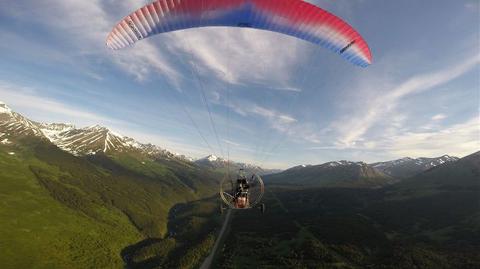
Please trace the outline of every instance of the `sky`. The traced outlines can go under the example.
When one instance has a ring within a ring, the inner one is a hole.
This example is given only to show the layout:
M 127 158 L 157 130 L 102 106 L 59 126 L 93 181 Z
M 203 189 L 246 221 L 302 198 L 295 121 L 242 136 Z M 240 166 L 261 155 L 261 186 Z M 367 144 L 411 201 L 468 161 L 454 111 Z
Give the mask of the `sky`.
M 44 122 L 68 122 L 80 127 L 98 124 L 144 143 L 152 143 L 177 153 L 197 158 L 212 154 L 233 160 L 258 164 L 270 168 L 285 168 L 301 164 L 317 164 L 334 160 L 375 162 L 407 157 L 434 157 L 446 154 L 463 157 L 480 149 L 480 0 L 407 0 L 401 1 L 363 0 L 309 1 L 341 17 L 355 28 L 369 44 L 373 57 L 373 64 L 366 68 L 354 66 L 337 55 L 308 42 L 276 33 L 251 29 L 229 28 L 198 28 L 162 34 L 140 41 L 133 47 L 113 52 L 105 47 L 105 40 L 112 27 L 122 18 L 149 1 L 143 0 L 17 0 L 1 2 L 0 13 L 0 99 L 17 112 L 33 120 Z

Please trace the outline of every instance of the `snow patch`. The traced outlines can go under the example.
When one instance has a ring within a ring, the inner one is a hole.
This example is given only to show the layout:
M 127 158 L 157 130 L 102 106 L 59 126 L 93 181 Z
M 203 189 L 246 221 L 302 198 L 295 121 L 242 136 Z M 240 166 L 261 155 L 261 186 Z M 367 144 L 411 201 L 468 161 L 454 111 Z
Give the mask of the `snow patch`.
M 9 138 L 6 138 L 1 141 L 0 142 L 2 144 L 6 144 L 4 145 L 8 144 L 12 144 L 11 143 L 8 139 Z
M 53 124 L 49 125 L 44 125 L 44 128 L 39 129 L 43 134 L 45 136 L 52 142 L 61 139 L 64 134 L 69 131 L 74 129 L 75 127 L 72 125 L 66 125 L 62 126 L 55 124 L 56 125 Z
M 1 113 L 12 114 L 12 110 L 4 103 L 0 101 L 0 115 Z
M 109 130 L 109 134 L 110 132 L 111 134 L 120 138 L 122 138 L 126 137 L 116 132 Z
M 15 152 L 10 152 L 7 154 L 11 155 L 15 155 Z
M 214 155 L 209 155 L 207 158 L 207 160 L 211 162 L 219 160 L 218 159 L 218 157 Z

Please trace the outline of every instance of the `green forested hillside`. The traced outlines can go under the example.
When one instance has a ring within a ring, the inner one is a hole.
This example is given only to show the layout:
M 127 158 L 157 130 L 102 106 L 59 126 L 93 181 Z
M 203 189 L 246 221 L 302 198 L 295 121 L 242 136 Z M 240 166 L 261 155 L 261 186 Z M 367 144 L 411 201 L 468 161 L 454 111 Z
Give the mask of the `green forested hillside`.
M 27 135 L 11 139 L 11 143 L 0 145 L 0 262 L 1 268 L 152 268 L 196 268 L 208 254 L 215 241 L 216 231 L 223 219 L 218 213 L 217 187 L 221 175 L 181 159 L 156 157 L 136 151 L 101 153 L 80 157 L 61 150 L 45 139 Z M 256 210 L 235 212 L 229 235 L 215 264 L 219 268 L 425 268 L 479 268 L 480 260 L 476 254 L 480 251 L 479 154 L 477 153 L 453 163 L 444 164 L 393 185 L 391 179 L 359 163 L 330 164 L 289 170 L 281 174 L 267 177 L 266 212 L 263 216 Z
M 336 188 L 316 188 L 311 185 L 268 186 L 264 201 L 268 209 L 263 216 L 257 211 L 238 211 L 234 216 L 229 234 L 216 263 L 216 268 L 394 268 L 408 269 L 415 268 L 475 269 L 480 267 L 480 205 L 479 172 L 480 156 L 477 152 L 454 163 L 444 164 L 402 182 L 380 189 L 344 187 Z
M 123 266 L 121 251 L 125 248 L 147 238 L 164 238 L 167 234 L 167 224 L 170 210 L 175 204 L 193 201 L 213 194 L 217 188 L 217 176 L 200 170 L 188 163 L 177 160 L 156 159 L 133 152 L 109 155 L 96 155 L 88 158 L 74 156 L 59 149 L 46 140 L 35 137 L 26 136 L 14 140 L 10 145 L 0 145 L 0 193 L 2 204 L 0 208 L 0 247 L 2 251 L 0 262 L 3 268 L 119 268 Z
M 2 204 L 0 208 L 0 233 L 2 253 L 0 260 L 1 268 L 84 268 L 90 266 L 110 268 L 119 268 L 123 263 L 118 253 L 126 245 L 131 244 L 141 239 L 142 235 L 130 223 L 127 216 L 117 209 L 105 207 L 83 196 L 82 191 L 75 187 L 68 187 L 60 182 L 58 177 L 64 174 L 58 167 L 52 166 L 36 158 L 33 150 L 25 147 L 16 146 L 0 149 L 0 192 Z M 70 197 L 65 197 L 66 191 L 77 195 Z M 38 179 L 35 173 L 39 174 L 43 179 Z M 78 211 L 75 207 L 83 209 Z
M 426 193 L 452 190 L 467 190 L 480 192 L 480 151 L 463 158 L 455 162 L 448 163 L 432 168 L 427 171 L 418 174 L 394 186 L 395 191 L 407 195 L 421 195 L 422 193 Z
M 169 236 L 162 239 L 147 239 L 123 249 L 122 253 L 129 268 L 197 268 L 208 254 L 215 242 L 216 230 L 223 219 L 218 213 L 218 205 L 217 196 L 183 204 L 179 204 L 171 209 L 169 219 Z
M 451 192 L 425 197 L 391 201 L 385 197 L 384 190 L 332 188 L 315 189 L 302 190 L 280 189 L 270 189 L 264 198 L 268 208 L 263 216 L 257 210 L 235 212 L 228 237 L 216 262 L 216 268 L 389 268 L 408 269 L 413 268 L 436 269 L 479 268 L 480 264 L 480 226 L 478 192 Z

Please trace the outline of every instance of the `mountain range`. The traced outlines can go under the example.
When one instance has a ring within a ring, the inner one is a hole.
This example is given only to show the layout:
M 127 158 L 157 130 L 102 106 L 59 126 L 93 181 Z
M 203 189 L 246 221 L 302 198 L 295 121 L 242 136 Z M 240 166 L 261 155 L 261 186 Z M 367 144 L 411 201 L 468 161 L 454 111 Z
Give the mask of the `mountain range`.
M 318 165 L 299 165 L 278 173 L 267 175 L 265 179 L 267 183 L 286 185 L 299 185 L 322 187 L 365 187 L 372 188 L 387 186 L 393 184 L 422 173 L 435 167 L 457 162 L 460 158 L 445 155 L 435 158 L 404 158 L 390 161 L 368 164 L 364 162 L 338 161 L 329 162 Z
M 106 153 L 117 152 L 135 152 L 151 156 L 158 156 L 192 162 L 202 167 L 212 169 L 222 173 L 228 169 L 235 171 L 244 169 L 250 172 L 262 175 L 282 171 L 277 169 L 266 169 L 252 164 L 237 162 L 231 160 L 227 161 L 222 158 L 211 155 L 196 160 L 188 156 L 177 154 L 152 144 L 147 144 L 141 143 L 132 138 L 121 135 L 103 126 L 97 125 L 81 128 L 76 128 L 74 125 L 65 123 L 40 123 L 29 119 L 13 111 L 4 103 L 0 101 L 0 137 L 5 144 L 11 142 L 12 138 L 24 135 L 31 135 L 46 139 L 61 149 L 77 156 L 90 155 L 94 155 L 100 152 Z
M 177 154 L 150 143 L 145 144 L 112 131 L 105 127 L 97 125 L 81 128 L 76 128 L 73 124 L 61 123 L 41 123 L 31 120 L 12 110 L 4 103 L 0 101 L 0 143 L 11 143 L 13 138 L 25 135 L 31 135 L 46 139 L 61 149 L 77 156 L 96 154 L 100 152 L 106 153 L 115 152 L 135 152 L 149 156 L 156 156 L 192 162 L 201 167 L 210 169 L 223 173 L 228 169 L 235 172 L 242 168 L 248 172 L 266 175 L 283 172 L 279 169 L 267 169 L 257 165 L 234 161 L 211 155 L 196 160 L 188 156 Z M 375 181 L 381 185 L 388 184 L 393 181 L 410 177 L 443 163 L 454 162 L 460 158 L 447 155 L 435 158 L 412 158 L 408 157 L 390 161 L 368 164 L 361 162 L 356 163 L 347 161 L 330 162 L 319 165 L 301 165 L 285 170 L 284 174 L 290 174 L 294 171 L 298 171 L 302 177 L 306 177 L 310 174 L 328 170 L 327 174 L 344 168 L 351 171 L 355 170 L 359 173 L 343 175 L 350 178 L 370 178 L 374 181 L 367 184 L 368 185 Z M 305 178 L 301 180 L 309 180 Z
M 267 192 L 264 199 L 269 211 L 260 217 L 251 210 L 236 212 L 216 268 L 228 268 L 233 260 L 238 268 L 248 268 L 253 265 L 257 268 L 334 268 L 409 269 L 413 268 L 436 269 L 475 269 L 480 267 L 480 151 L 458 160 L 440 163 L 413 176 L 382 187 L 370 188 L 391 179 L 377 175 L 372 167 L 364 163 L 332 162 L 316 166 L 299 166 L 282 173 L 265 177 Z M 378 181 L 367 180 L 369 175 L 377 177 Z M 254 251 L 248 251 L 251 245 L 255 245 Z M 336 180 L 343 184 L 331 184 Z
M 317 165 L 303 165 L 294 167 L 286 170 L 280 173 L 269 175 L 265 177 L 265 182 L 270 184 L 293 185 L 312 186 L 335 187 L 377 187 L 387 185 L 393 182 L 393 178 L 376 170 L 371 166 L 363 162 L 335 161 Z
M 442 191 L 449 190 L 457 191 L 459 190 L 480 191 L 480 151 L 479 151 L 454 161 L 446 162 L 417 174 L 409 178 L 403 180 L 395 186 L 398 190 L 407 190 L 410 192 L 416 192 L 438 190 Z
M 187 160 L 193 160 L 190 158 L 182 155 L 176 154 L 151 144 L 143 144 L 133 139 L 114 132 L 105 127 L 97 125 L 83 128 L 76 128 L 73 124 L 59 123 L 41 123 L 33 121 L 13 111 L 4 103 L 0 101 L 0 136 L 6 143 L 13 138 L 25 135 L 31 135 L 46 139 L 57 146 L 61 149 L 78 156 L 83 155 L 90 155 L 100 153 L 134 151 L 149 155 L 156 155 L 171 158 L 177 158 Z
M 380 162 L 371 164 L 371 166 L 377 170 L 382 172 L 387 175 L 391 176 L 395 178 L 405 178 L 410 177 L 434 167 L 446 163 L 454 162 L 460 159 L 457 157 L 453 157 L 448 155 L 444 155 L 439 157 L 433 158 L 410 158 L 408 157 L 396 160 L 384 162 Z
M 313 213 L 305 217 L 304 221 L 317 221 L 315 210 L 324 210 L 324 200 L 334 188 L 349 197 L 351 192 L 361 196 L 365 192 L 374 194 L 371 202 L 376 204 L 377 190 L 385 193 L 385 199 L 394 202 L 409 197 L 448 191 L 473 200 L 474 190 L 479 190 L 480 152 L 461 159 L 448 156 L 436 158 L 403 159 L 380 163 L 369 164 L 362 162 L 337 161 L 316 165 L 301 165 L 279 172 L 252 165 L 230 161 L 211 155 L 196 161 L 150 144 L 144 144 L 97 125 L 83 128 L 61 123 L 49 124 L 35 122 L 13 111 L 5 103 L 0 103 L 0 195 L 2 199 L 0 210 L 0 240 L 8 243 L 8 248 L 0 256 L 0 268 L 117 268 L 121 267 L 162 268 L 197 267 L 212 245 L 215 232 L 221 220 L 217 213 L 218 201 L 216 194 L 226 168 L 243 169 L 264 175 L 267 186 L 286 187 L 290 209 L 311 207 Z M 389 212 L 400 212 L 403 207 L 394 210 L 372 207 L 370 215 L 378 215 L 378 222 L 392 222 L 394 226 L 406 219 L 404 215 L 390 219 L 382 219 Z M 459 205 L 450 212 L 456 213 L 470 204 L 470 209 L 462 213 L 462 217 L 476 210 L 474 203 L 453 201 L 450 205 Z M 278 224 L 277 216 L 288 220 L 280 204 L 272 212 L 272 225 Z M 280 201 L 275 197 L 273 192 L 266 192 L 266 202 L 273 207 Z M 301 198 L 305 191 L 319 197 L 312 200 Z M 434 203 L 447 203 L 442 195 Z M 442 211 L 434 207 L 429 207 L 425 212 Z M 293 188 L 299 189 L 300 193 L 289 192 Z M 265 231 L 275 231 L 268 224 Z M 279 230 L 288 226 L 276 225 Z M 464 222 L 476 224 L 473 219 Z M 301 237 L 306 234 L 302 227 Z M 319 201 L 318 205 L 309 201 Z M 254 227 L 250 224 L 241 227 Z M 337 196 L 330 200 L 336 202 Z
M 246 163 L 231 161 L 233 160 L 226 160 L 220 157 L 213 155 L 209 155 L 205 157 L 197 160 L 196 159 L 195 163 L 200 166 L 215 170 L 220 172 L 224 172 L 227 170 L 233 171 L 235 174 L 239 169 L 244 169 L 248 173 L 255 173 L 262 176 L 263 175 L 277 173 L 283 171 L 279 169 L 268 169 L 260 167 L 261 166 Z

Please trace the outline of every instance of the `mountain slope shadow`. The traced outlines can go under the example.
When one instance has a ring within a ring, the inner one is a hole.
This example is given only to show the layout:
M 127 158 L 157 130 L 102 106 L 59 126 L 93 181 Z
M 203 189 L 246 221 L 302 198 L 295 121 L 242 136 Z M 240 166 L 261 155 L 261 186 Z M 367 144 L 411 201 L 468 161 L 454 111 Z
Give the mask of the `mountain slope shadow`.
M 169 210 L 168 231 L 168 235 L 164 238 L 148 238 L 129 246 L 125 247 L 120 254 L 127 268 L 194 268 L 199 265 L 206 256 L 213 245 L 215 240 L 215 234 L 221 223 L 221 217 L 218 213 L 218 197 L 212 197 L 191 202 L 183 203 L 178 203 Z

